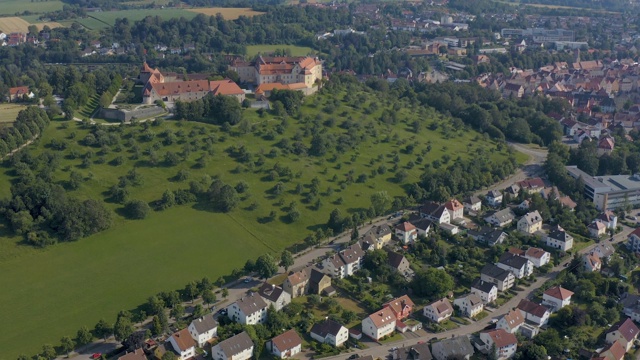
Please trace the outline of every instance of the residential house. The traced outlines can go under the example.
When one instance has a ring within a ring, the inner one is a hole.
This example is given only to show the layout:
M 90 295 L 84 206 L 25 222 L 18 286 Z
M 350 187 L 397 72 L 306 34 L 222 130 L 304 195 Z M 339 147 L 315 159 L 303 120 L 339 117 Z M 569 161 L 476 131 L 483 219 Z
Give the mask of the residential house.
M 280 311 L 284 306 L 288 305 L 291 301 L 291 295 L 283 290 L 283 288 L 266 282 L 259 288 L 258 293 L 263 299 L 267 304 L 268 306 L 273 305 L 276 311 Z
M 597 152 L 598 156 L 601 156 L 605 154 L 610 154 L 613 152 L 615 145 L 615 139 L 609 136 L 604 136 L 598 141 L 597 148 Z
M 210 340 L 217 336 L 217 330 L 218 324 L 214 318 L 213 314 L 210 313 L 192 321 L 188 327 L 188 330 L 192 338 L 196 341 L 197 345 L 201 348 Z
M 405 347 L 397 348 L 392 352 L 391 357 L 392 360 L 432 360 L 433 358 L 431 353 L 429 349 L 429 344 L 425 342 Z
M 397 320 L 403 320 L 409 317 L 413 311 L 414 303 L 407 295 L 402 295 L 404 296 L 399 297 L 388 302 L 382 305 L 384 309 L 385 308 L 389 308 L 392 312 Z
M 468 230 L 467 233 L 468 236 L 481 243 L 487 244 L 489 246 L 495 246 L 496 244 L 500 244 L 507 238 L 507 234 L 501 230 L 490 228 L 492 227 L 484 226 L 473 230 Z
M 604 224 L 608 229 L 616 229 L 617 225 L 617 216 L 610 210 L 605 210 L 598 215 L 595 220 L 596 222 L 600 222 Z
M 136 349 L 132 352 L 127 353 L 124 355 L 119 357 L 118 360 L 147 360 L 147 358 L 143 350 L 144 349 Z
M 518 206 L 518 209 L 524 211 L 529 210 L 531 203 L 529 200 L 525 199 L 525 200 L 521 202 Z
M 327 318 L 326 320 L 320 322 L 313 325 L 310 332 L 310 336 L 317 341 L 321 343 L 328 344 L 335 347 L 339 347 L 343 345 L 347 340 L 349 336 L 349 332 L 347 328 L 336 322 Z
M 504 227 L 508 225 L 515 219 L 515 215 L 511 209 L 507 208 L 490 214 L 484 218 L 486 222 L 494 226 L 500 227 Z
M 640 252 L 640 228 L 637 228 L 627 236 L 628 240 L 627 242 L 627 246 L 630 251 L 637 252 L 635 253 Z
M 540 192 L 545 186 L 544 181 L 540 178 L 534 178 L 530 179 L 527 179 L 516 183 L 521 190 L 525 191 L 530 194 Z
M 421 217 L 426 218 L 438 224 L 449 223 L 451 222 L 450 214 L 445 207 L 446 206 L 433 202 L 428 202 L 419 208 L 419 212 Z
M 23 100 L 24 97 L 33 98 L 35 95 L 30 91 L 28 86 L 21 86 L 19 87 L 13 87 L 9 89 L 9 101 L 12 102 Z
M 450 221 L 453 221 L 457 219 L 462 219 L 463 217 L 464 206 L 456 199 L 451 199 L 451 200 L 445 203 L 444 205 L 446 209 L 449 213 L 450 219 Z
M 396 318 L 393 312 L 390 308 L 386 307 L 370 315 L 363 320 L 361 325 L 363 334 L 367 335 L 372 339 L 377 341 L 393 333 L 396 327 Z
M 329 292 L 334 292 L 332 286 L 332 281 L 331 277 L 323 273 L 315 268 L 312 268 L 310 272 L 308 287 L 307 293 L 312 294 L 323 294 L 329 295 Z
M 502 329 L 509 333 L 514 334 L 518 331 L 525 322 L 525 314 L 521 310 L 517 309 L 513 309 L 506 314 L 497 322 L 496 327 L 498 329 Z
M 398 239 L 404 244 L 412 244 L 417 240 L 418 232 L 415 226 L 409 222 L 403 222 L 395 227 L 395 234 Z
M 551 313 L 550 312 L 549 308 L 526 299 L 522 299 L 518 305 L 517 308 L 521 310 L 525 315 L 525 320 L 534 323 L 539 326 L 546 325 L 548 322 Z
M 503 195 L 500 191 L 496 190 L 490 190 L 486 195 L 485 197 L 486 201 L 489 206 L 497 207 L 501 205 L 503 200 Z
M 600 258 L 597 254 L 596 254 L 592 252 L 587 254 L 583 255 L 583 264 L 585 271 L 590 272 L 596 272 L 601 270 L 602 266 L 602 262 Z
M 359 270 L 360 270 L 364 253 L 359 244 L 354 244 L 349 247 L 330 257 L 326 258 L 323 262 L 323 267 L 329 276 L 341 279 L 352 275 Z
M 614 343 L 604 348 L 600 353 L 601 357 L 607 360 L 623 360 L 626 352 L 624 347 L 619 341 L 615 341 Z
M 606 243 L 600 243 L 591 251 L 596 254 L 602 259 L 609 260 L 614 253 L 615 253 L 615 249 L 610 245 Z
M 638 337 L 638 332 L 640 331 L 633 321 L 629 318 L 627 318 L 619 321 L 610 328 L 606 333 L 606 337 L 605 339 L 606 343 L 611 344 L 617 341 L 625 348 L 625 352 L 628 352 L 632 347 L 635 341 Z
M 606 234 L 606 229 L 607 229 L 606 225 L 601 222 L 595 221 L 593 222 L 587 226 L 588 230 L 589 230 L 590 236 L 597 239 Z
M 299 271 L 291 273 L 284 282 L 282 287 L 286 292 L 290 294 L 292 298 L 295 298 L 306 294 L 311 270 L 308 267 Z
M 534 267 L 540 267 L 550 263 L 551 255 L 550 253 L 540 248 L 531 247 L 524 252 L 524 257 L 532 262 Z
M 556 311 L 570 304 L 572 295 L 574 294 L 573 292 L 563 288 L 560 286 L 555 286 L 544 291 L 542 305 L 549 307 L 552 311 Z
M 508 252 L 504 252 L 501 256 L 499 260 L 495 265 L 505 270 L 513 272 L 514 276 L 519 279 L 529 276 L 533 273 L 533 263 L 529 260 L 521 256 L 517 255 Z
M 446 223 L 443 223 L 439 225 L 440 229 L 447 232 L 452 235 L 459 233 L 459 227 L 455 225 Z
M 481 210 L 481 200 L 476 196 L 472 196 L 465 198 L 463 201 L 464 210 L 468 212 L 477 212 Z
M 543 221 L 541 216 L 537 210 L 526 214 L 518 221 L 517 226 L 518 230 L 527 234 L 533 234 L 537 231 L 541 230 Z
M 450 302 L 447 298 L 443 298 L 426 305 L 423 309 L 423 315 L 430 320 L 434 322 L 439 323 L 448 319 L 452 316 L 454 311 L 453 307 Z
M 472 318 L 476 316 L 483 311 L 484 307 L 482 300 L 478 295 L 474 294 L 468 294 L 460 298 L 454 299 L 454 306 L 457 306 L 462 316 L 466 316 Z
M 187 329 L 185 328 L 173 334 L 169 337 L 169 341 L 175 351 L 178 355 L 178 360 L 185 360 L 195 356 L 195 351 L 196 343 Z
M 505 194 L 509 194 L 512 198 L 518 196 L 520 191 L 520 189 L 519 185 L 515 184 L 513 184 L 505 188 L 504 192 Z
M 480 333 L 480 344 L 476 344 L 483 352 L 487 353 L 493 349 L 495 349 L 497 359 L 507 359 L 511 358 L 515 355 L 517 348 L 517 344 L 518 342 L 515 335 L 509 333 L 502 329 L 497 329 L 495 330 L 484 331 Z
M 499 267 L 493 264 L 486 264 L 481 270 L 481 280 L 494 283 L 497 287 L 499 291 L 505 291 L 514 286 L 515 280 L 515 275 L 510 271 Z
M 623 305 L 623 313 L 630 318 L 635 321 L 640 322 L 640 295 L 628 294 L 630 293 L 626 292 L 622 294 L 619 302 Z
M 219 343 L 212 347 L 211 352 L 213 360 L 247 360 L 252 358 L 254 350 L 254 344 L 248 334 L 244 331 Z
M 432 356 L 437 360 L 462 359 L 469 360 L 474 353 L 474 349 L 468 337 L 469 336 L 459 336 L 452 338 L 446 339 L 432 344 L 431 348 L 432 350 Z
M 484 304 L 490 303 L 496 300 L 498 291 L 496 285 L 491 282 L 481 280 L 480 278 L 476 278 L 471 285 L 471 293 L 479 296 Z
M 552 248 L 561 250 L 565 252 L 569 250 L 573 247 L 573 241 L 574 241 L 573 237 L 562 228 L 558 227 L 550 232 L 545 238 L 545 244 Z
M 410 264 L 406 257 L 402 254 L 391 251 L 387 251 L 388 256 L 387 257 L 388 265 L 395 271 L 399 273 L 404 276 L 410 276 L 414 271 L 410 268 Z
M 422 236 L 424 237 L 428 236 L 429 233 L 432 228 L 433 223 L 430 219 L 422 218 L 417 220 L 412 220 L 411 223 L 416 227 L 418 234 L 418 236 Z
M 291 329 L 282 334 L 275 337 L 270 340 L 267 344 L 267 348 L 271 353 L 273 355 L 278 358 L 283 359 L 292 357 L 301 352 L 302 340 L 295 330 Z
M 381 249 L 387 244 L 391 241 L 392 235 L 392 231 L 389 225 L 385 224 L 379 226 L 375 226 L 365 233 L 363 237 L 368 240 L 371 240 L 374 245 L 375 249 Z
M 263 323 L 266 321 L 268 305 L 263 299 L 262 297 L 255 293 L 251 293 L 250 295 L 243 297 L 227 307 L 228 315 L 229 318 L 241 324 L 248 325 L 254 325 Z

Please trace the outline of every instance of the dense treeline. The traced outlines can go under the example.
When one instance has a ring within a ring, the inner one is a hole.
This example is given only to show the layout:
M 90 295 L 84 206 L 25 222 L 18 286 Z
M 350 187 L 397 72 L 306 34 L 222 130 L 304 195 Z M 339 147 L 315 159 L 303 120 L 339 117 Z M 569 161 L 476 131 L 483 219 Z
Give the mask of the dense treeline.
M 236 125 L 242 118 L 242 109 L 236 98 L 222 95 L 214 96 L 210 94 L 203 98 L 196 101 L 188 102 L 176 101 L 175 112 L 177 118 L 216 124 L 221 125 L 227 123 L 230 125 Z
M 9 153 L 35 138 L 39 136 L 49 123 L 49 119 L 47 115 L 43 110 L 36 107 L 29 107 L 19 112 L 16 120 L 12 127 L 7 127 L 0 129 L 0 159 Z

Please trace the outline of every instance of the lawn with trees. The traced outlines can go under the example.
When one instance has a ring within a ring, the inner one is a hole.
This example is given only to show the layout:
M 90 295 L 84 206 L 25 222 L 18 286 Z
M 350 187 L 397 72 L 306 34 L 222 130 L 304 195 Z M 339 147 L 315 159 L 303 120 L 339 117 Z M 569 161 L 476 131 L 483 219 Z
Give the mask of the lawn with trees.
M 20 290 L 0 293 L 0 303 L 9 305 L 0 310 L 0 321 L 15 324 L 13 331 L 0 336 L 0 346 L 12 357 L 77 332 L 82 326 L 92 327 L 102 318 L 113 319 L 118 311 L 141 305 L 150 294 L 180 288 L 189 281 L 204 276 L 215 279 L 242 267 L 245 262 L 267 252 L 278 263 L 283 250 L 295 243 L 315 242 L 329 235 L 327 224 L 337 231 L 346 230 L 374 215 L 417 202 L 407 196 L 406 188 L 437 186 L 438 191 L 452 184 L 426 183 L 422 173 L 446 174 L 446 167 L 458 167 L 481 155 L 486 165 L 516 163 L 503 144 L 494 142 L 458 121 L 401 96 L 402 84 L 384 93 L 356 82 L 332 87 L 301 102 L 295 94 L 277 94 L 272 111 L 224 107 L 232 124 L 193 106 L 181 107 L 202 121 L 159 121 L 119 126 L 96 126 L 75 122 L 52 122 L 37 142 L 5 164 L 0 176 L 0 190 L 9 195 L 12 184 L 47 175 L 50 184 L 63 188 L 66 196 L 80 201 L 93 200 L 111 212 L 111 227 L 96 234 L 85 238 L 89 231 L 71 239 L 51 232 L 46 243 L 34 242 L 28 233 L 46 234 L 44 225 L 17 211 L 15 203 L 8 207 L 10 223 L 0 225 L 3 234 L 16 234 L 0 238 L 0 287 Z M 208 106 L 226 106 L 215 99 L 208 101 Z M 494 180 L 487 173 L 477 184 Z M 273 269 L 266 269 L 261 275 L 271 275 Z M 436 191 L 421 193 L 432 198 Z

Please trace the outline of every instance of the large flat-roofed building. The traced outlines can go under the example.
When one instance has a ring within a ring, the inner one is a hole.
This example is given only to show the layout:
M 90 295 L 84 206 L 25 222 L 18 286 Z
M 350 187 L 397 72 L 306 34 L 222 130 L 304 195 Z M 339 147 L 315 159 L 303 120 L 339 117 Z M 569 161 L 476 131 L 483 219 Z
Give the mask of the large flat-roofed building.
M 584 192 L 585 196 L 593 201 L 597 209 L 601 210 L 614 209 L 624 206 L 627 202 L 632 206 L 640 205 L 640 174 L 630 175 L 614 175 L 592 176 L 577 168 L 577 166 L 567 166 L 568 174 L 576 179 L 581 178 L 584 184 Z
M 575 42 L 575 34 L 573 30 L 553 29 L 536 28 L 518 29 L 510 29 L 506 28 L 501 30 L 502 37 L 531 37 L 535 43 L 543 43 L 560 41 L 571 42 Z

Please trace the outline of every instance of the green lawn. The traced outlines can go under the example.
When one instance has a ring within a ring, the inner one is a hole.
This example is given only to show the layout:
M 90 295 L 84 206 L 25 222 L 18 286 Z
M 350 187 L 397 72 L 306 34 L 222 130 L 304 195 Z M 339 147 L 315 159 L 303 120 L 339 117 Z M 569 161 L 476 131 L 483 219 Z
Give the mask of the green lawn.
M 91 30 L 99 30 L 104 29 L 109 27 L 111 25 L 92 17 L 88 17 L 84 18 L 79 18 L 74 21 L 85 27 Z
M 17 13 L 21 13 L 25 11 L 29 11 L 35 13 L 42 13 L 55 11 L 62 10 L 63 6 L 63 2 L 58 0 L 39 1 L 37 2 L 26 0 L 0 0 L 0 15 L 13 15 Z
M 158 16 L 165 20 L 172 18 L 176 18 L 183 17 L 187 19 L 191 19 L 198 15 L 197 13 L 179 9 L 144 9 L 140 10 L 126 10 L 112 11 L 94 12 L 89 14 L 90 18 L 96 19 L 108 25 L 114 25 L 117 18 L 128 18 L 131 23 L 141 20 L 148 16 Z M 82 24 L 82 18 L 79 22 Z M 98 25 L 94 22 L 94 26 Z
M 413 108 L 405 101 L 393 103 L 366 92 L 358 110 L 343 101 L 344 93 L 311 96 L 305 100 L 300 121 L 289 117 L 287 126 L 282 134 L 273 131 L 281 121 L 270 115 L 260 116 L 256 110 L 245 110 L 245 117 L 255 124 L 253 133 L 230 136 L 216 126 L 196 123 L 167 121 L 159 127 L 150 126 L 155 138 L 148 142 L 141 139 L 142 125 L 105 128 L 108 132 L 122 129 L 120 145 L 106 147 L 108 153 L 100 155 L 101 149 L 80 144 L 90 131 L 77 122 L 53 122 L 38 141 L 28 148 L 33 155 L 52 150 L 45 146 L 53 139 L 67 141 L 67 149 L 61 152 L 60 164 L 52 175 L 54 181 L 64 185 L 72 169 L 86 177 L 79 189 L 69 192 L 69 196 L 106 200 L 105 192 L 133 167 L 145 178 L 142 186 L 129 188 L 130 198 L 151 201 L 159 199 L 165 190 L 189 189 L 189 181 L 201 179 L 203 175 L 218 175 L 224 182 L 234 185 L 241 179 L 249 184 L 249 195 L 242 195 L 240 206 L 228 214 L 215 213 L 200 204 L 185 205 L 154 213 L 147 220 L 129 221 L 116 214 L 114 226 L 107 231 L 73 243 L 61 244 L 42 250 L 20 244 L 20 238 L 8 236 L 5 228 L 0 225 L 0 289 L 11 289 L 0 293 L 0 324 L 11 324 L 11 330 L 0 333 L 0 359 L 14 358 L 20 353 L 34 354 L 45 343 L 57 344 L 63 335 L 73 335 L 80 326 L 93 327 L 101 317 L 113 322 L 118 310 L 134 308 L 159 291 L 182 288 L 187 282 L 207 276 L 213 279 L 243 265 L 246 260 L 267 252 L 276 253 L 305 237 L 326 221 L 334 207 L 347 214 L 369 208 L 371 193 L 385 189 L 391 196 L 404 195 L 403 186 L 394 181 L 393 166 L 407 170 L 406 182 L 418 181 L 425 165 L 449 155 L 451 161 L 481 152 L 494 161 L 505 161 L 506 153 L 474 132 L 450 127 L 449 121 L 431 109 Z M 267 156 L 283 138 L 297 138 L 308 147 L 312 136 L 305 132 L 312 118 L 325 123 L 336 120 L 326 131 L 336 135 L 348 133 L 340 126 L 348 117 L 360 123 L 349 131 L 363 138 L 355 149 L 335 156 L 332 148 L 324 158 L 280 153 L 275 159 Z M 143 152 L 155 145 L 161 162 L 167 150 L 181 154 L 190 143 L 190 154 L 177 166 L 151 165 L 147 154 L 133 160 L 131 137 Z M 276 182 L 266 178 L 276 164 L 291 169 L 291 179 L 279 178 L 284 183 L 284 192 L 277 196 L 270 193 Z M 244 145 L 254 162 L 249 168 L 227 154 L 229 147 Z M 304 201 L 311 181 L 318 177 L 321 203 L 320 209 Z M 364 183 L 343 182 L 352 169 L 354 178 L 384 165 L 388 170 L 383 174 L 370 175 Z M 295 201 L 301 214 L 299 220 L 290 225 L 283 219 L 287 205 Z M 417 136 L 409 126 L 416 119 L 439 122 L 438 130 L 428 130 L 426 124 Z M 400 104 L 395 112 L 399 118 L 397 125 L 387 125 L 378 120 L 382 112 Z M 8 195 L 11 169 L 0 167 L 0 194 Z M 72 150 L 81 156 L 91 150 L 94 154 L 90 168 L 84 168 L 80 157 L 70 158 Z M 173 144 L 165 145 L 161 133 L 171 129 L 177 138 Z M 183 168 L 192 174 L 186 182 L 175 182 L 174 177 Z M 205 168 L 196 168 L 196 160 L 208 152 L 212 152 Z M 270 222 L 260 221 L 274 209 L 277 213 L 276 219 Z M 120 166 L 110 164 L 113 159 L 122 156 L 124 161 Z M 108 207 L 117 213 L 123 205 L 107 203 Z M 332 114 L 323 113 L 328 103 L 336 107 Z M 408 143 L 416 144 L 411 154 L 404 151 Z M 363 109 L 370 109 L 374 102 L 379 108 L 366 115 Z M 296 194 L 294 190 L 298 184 L 302 185 L 302 194 Z M 217 139 L 210 146 L 204 142 L 211 137 Z M 102 157 L 106 160 L 102 165 L 95 162 Z M 343 302 L 343 307 L 358 306 Z M 424 159 L 410 167 L 420 156 Z
M 0 104 L 0 123 L 11 123 L 15 121 L 19 112 L 26 107 L 18 104 Z
M 83 119 L 90 119 L 91 117 L 99 107 L 99 103 L 100 95 L 94 95 L 94 96 L 90 98 L 86 105 L 80 108 L 76 111 L 75 116 L 76 117 Z
M 247 48 L 247 56 L 252 57 L 259 53 L 266 54 L 271 53 L 277 50 L 285 49 L 290 51 L 292 56 L 304 56 L 309 54 L 315 51 L 309 47 L 298 46 L 292 45 L 248 45 Z

